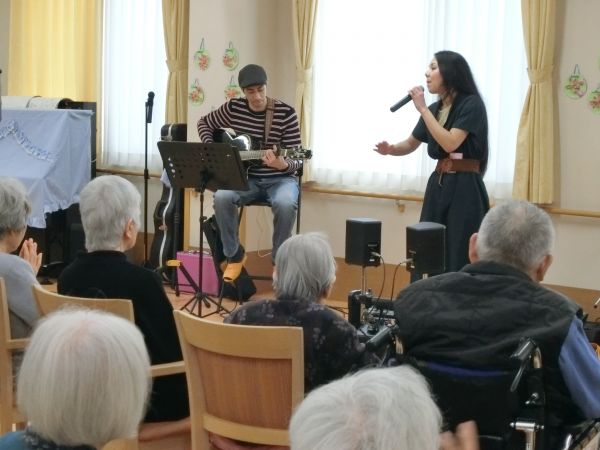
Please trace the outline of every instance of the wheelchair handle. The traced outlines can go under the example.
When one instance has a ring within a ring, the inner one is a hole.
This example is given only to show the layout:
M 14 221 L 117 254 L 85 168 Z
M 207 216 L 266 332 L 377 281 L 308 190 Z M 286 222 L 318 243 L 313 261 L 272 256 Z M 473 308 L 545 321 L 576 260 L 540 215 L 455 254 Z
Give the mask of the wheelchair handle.
M 525 338 L 520 341 L 519 346 L 510 356 L 510 360 L 516 363 L 515 365 L 522 367 L 530 358 L 534 351 L 537 347 L 536 343 L 530 338 Z
M 510 357 L 510 360 L 519 368 L 511 384 L 510 391 L 515 392 L 519 384 L 528 362 L 533 358 L 533 368 L 541 368 L 541 353 L 536 343 L 530 338 L 523 338 L 520 342 L 519 346 Z
M 395 331 L 399 328 L 397 324 L 392 326 L 386 326 L 366 342 L 365 346 L 367 350 L 372 352 L 377 350 L 383 345 L 393 342 L 393 338 Z

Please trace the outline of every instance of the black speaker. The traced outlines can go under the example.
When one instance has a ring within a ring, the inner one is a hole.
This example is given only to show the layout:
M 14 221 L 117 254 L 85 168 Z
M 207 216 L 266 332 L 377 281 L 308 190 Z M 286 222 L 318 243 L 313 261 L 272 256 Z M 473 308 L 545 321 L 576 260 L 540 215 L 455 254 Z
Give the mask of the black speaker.
M 379 266 L 381 257 L 372 255 L 374 253 L 381 254 L 381 222 L 375 219 L 363 218 L 346 219 L 346 233 L 345 262 L 349 264 L 364 266 Z
M 412 260 L 407 270 L 425 274 L 436 273 L 441 273 L 445 271 L 445 238 L 446 228 L 444 225 L 432 222 L 421 222 L 406 228 L 407 258 Z

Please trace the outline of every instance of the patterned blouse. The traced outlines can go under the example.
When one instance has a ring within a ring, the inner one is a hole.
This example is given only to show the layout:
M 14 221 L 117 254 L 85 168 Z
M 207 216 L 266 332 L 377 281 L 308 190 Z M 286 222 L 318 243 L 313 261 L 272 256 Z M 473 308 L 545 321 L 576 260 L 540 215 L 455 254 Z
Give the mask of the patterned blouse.
M 359 342 L 356 329 L 340 315 L 324 305 L 305 301 L 281 299 L 279 300 L 260 300 L 250 301 L 235 311 L 225 319 L 225 323 L 252 325 L 283 326 L 292 326 L 303 327 L 304 334 L 305 392 L 339 378 L 354 370 L 374 362 L 373 356 L 365 352 L 364 345 Z
M 72 446 L 58 445 L 43 438 L 28 427 L 24 431 L 12 432 L 5 435 L 0 438 L 0 450 L 96 450 L 96 448 L 91 446 L 85 445 Z

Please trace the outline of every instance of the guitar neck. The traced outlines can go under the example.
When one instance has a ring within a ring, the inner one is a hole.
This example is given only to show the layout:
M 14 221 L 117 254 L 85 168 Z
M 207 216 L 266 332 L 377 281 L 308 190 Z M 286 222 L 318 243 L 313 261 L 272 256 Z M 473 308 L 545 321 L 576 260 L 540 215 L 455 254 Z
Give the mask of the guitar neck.
M 242 160 L 257 160 L 262 159 L 265 155 L 267 151 L 268 150 L 242 150 L 244 151 L 239 151 L 241 161 Z M 278 150 L 275 154 L 278 155 L 280 154 Z

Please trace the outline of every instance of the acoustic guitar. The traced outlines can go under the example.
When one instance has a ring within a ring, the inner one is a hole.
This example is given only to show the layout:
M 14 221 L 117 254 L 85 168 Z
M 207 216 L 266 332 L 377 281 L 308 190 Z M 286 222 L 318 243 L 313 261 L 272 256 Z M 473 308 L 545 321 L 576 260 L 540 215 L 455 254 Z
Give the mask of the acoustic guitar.
M 241 161 L 254 162 L 260 162 L 268 150 L 253 150 L 253 142 L 251 137 L 244 134 L 236 135 L 234 131 L 230 129 L 218 128 L 213 134 L 213 138 L 215 142 L 225 143 L 230 145 L 239 151 Z M 276 150 L 268 149 L 274 151 L 275 155 L 293 159 L 310 159 L 312 156 L 312 150 L 301 148 L 276 148 Z

